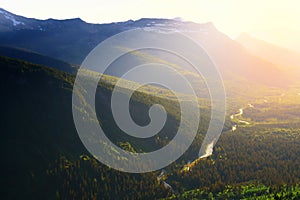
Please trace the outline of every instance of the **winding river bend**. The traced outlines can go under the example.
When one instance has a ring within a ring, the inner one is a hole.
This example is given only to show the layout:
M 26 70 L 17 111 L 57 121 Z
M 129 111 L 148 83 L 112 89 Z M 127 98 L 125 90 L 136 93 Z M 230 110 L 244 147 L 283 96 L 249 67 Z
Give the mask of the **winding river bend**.
M 238 117 L 242 117 L 245 108 L 240 108 L 238 113 L 234 114 L 230 116 L 231 121 L 247 125 L 250 125 L 250 122 L 243 120 L 238 119 Z M 236 124 L 232 126 L 232 132 L 234 132 L 237 128 L 237 124 Z M 250 108 L 254 108 L 254 106 L 253 105 L 249 103 L 246 108 L 248 107 Z
M 188 162 L 180 171 L 182 173 L 188 172 L 189 171 L 203 159 L 204 159 L 212 155 L 213 151 L 214 144 L 214 140 L 213 142 L 207 145 L 205 154 L 199 157 L 192 162 Z M 245 108 L 253 108 L 255 107 L 251 104 L 248 104 L 247 107 L 243 108 L 241 108 L 238 110 L 239 112 L 230 116 L 231 121 L 236 122 L 234 123 L 239 123 L 247 125 L 250 125 L 250 122 L 243 120 L 237 118 L 242 117 Z M 168 177 L 165 170 L 161 170 L 163 171 L 157 176 L 157 181 L 163 184 L 163 185 L 165 189 L 170 189 L 174 194 L 174 191 L 171 185 L 166 182 L 166 180 Z M 232 131 L 235 131 L 237 128 L 237 124 L 236 124 L 232 126 Z

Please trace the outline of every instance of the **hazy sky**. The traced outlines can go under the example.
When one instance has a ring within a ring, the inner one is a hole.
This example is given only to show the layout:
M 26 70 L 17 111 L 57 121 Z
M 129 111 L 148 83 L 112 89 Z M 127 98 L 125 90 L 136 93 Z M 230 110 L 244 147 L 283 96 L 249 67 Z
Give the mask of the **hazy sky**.
M 42 19 L 53 18 L 61 19 L 79 17 L 88 22 L 99 23 L 119 21 L 125 21 L 129 19 L 138 19 L 143 17 L 170 18 L 180 17 L 184 19 L 199 22 L 213 22 L 218 29 L 233 38 L 243 32 L 247 32 L 267 40 L 281 44 L 299 45 L 300 50 L 300 37 L 298 36 L 300 32 L 300 0 L 201 0 L 84 0 L 75 0 L 71 1 L 65 0 L 0 0 L 0 7 L 12 12 L 20 15 Z

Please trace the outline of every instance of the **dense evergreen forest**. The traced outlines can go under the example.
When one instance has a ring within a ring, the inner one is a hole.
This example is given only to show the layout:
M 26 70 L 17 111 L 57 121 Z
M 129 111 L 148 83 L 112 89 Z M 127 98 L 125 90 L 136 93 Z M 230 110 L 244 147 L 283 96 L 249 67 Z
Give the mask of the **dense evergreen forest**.
M 90 155 L 84 147 L 78 137 L 73 123 L 71 103 L 74 75 L 47 67 L 4 57 L 0 57 L 1 74 L 2 110 L 5 115 L 1 116 L 2 126 L 0 146 L 3 153 L 1 168 L 1 192 L 4 199 L 165 199 L 300 199 L 299 183 L 300 179 L 300 119 L 299 115 L 300 101 L 300 96 L 293 87 L 285 90 L 287 94 L 284 99 L 280 97 L 281 89 L 276 90 L 279 95 L 268 96 L 266 100 L 258 99 L 248 102 L 242 98 L 235 108 L 229 108 L 224 130 L 214 149 L 213 155 L 201 161 L 189 171 L 185 172 L 181 170 L 184 165 L 197 157 L 205 131 L 207 127 L 201 126 L 197 137 L 189 150 L 177 161 L 166 168 L 163 178 L 158 178 L 162 170 L 143 174 L 130 174 L 117 171 L 102 164 Z M 151 86 L 134 95 L 132 103 L 136 108 L 132 115 L 144 113 L 152 103 L 162 102 L 168 112 L 168 120 L 166 128 L 159 135 L 161 139 L 154 138 L 142 144 L 130 138 L 121 136 L 115 124 L 107 124 L 106 128 L 110 133 L 109 137 L 122 148 L 134 152 L 149 151 L 164 145 L 173 137 L 178 119 L 176 108 L 176 102 L 168 92 Z M 112 85 L 115 81 L 115 77 L 106 76 L 106 80 L 99 84 L 98 97 L 102 99 L 96 109 L 104 109 L 107 104 Z M 108 110 L 104 110 L 105 114 L 99 114 L 99 122 L 109 122 L 112 117 Z M 205 113 L 201 119 L 206 121 L 209 114 L 209 104 L 200 108 Z M 230 115 L 238 112 L 239 107 L 243 107 L 243 114 L 231 120 Z M 145 94 L 145 90 L 160 93 L 160 97 L 150 97 Z M 233 125 L 237 126 L 236 131 L 230 131 Z M 140 119 L 142 124 L 148 119 Z M 246 106 L 250 102 L 253 106 Z

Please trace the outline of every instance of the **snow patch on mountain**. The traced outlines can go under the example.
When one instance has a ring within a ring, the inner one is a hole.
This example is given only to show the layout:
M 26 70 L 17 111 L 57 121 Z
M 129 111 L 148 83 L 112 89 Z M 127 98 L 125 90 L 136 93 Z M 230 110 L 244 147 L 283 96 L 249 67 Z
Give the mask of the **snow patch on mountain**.
M 184 26 L 176 24 L 154 24 L 153 26 L 149 26 L 147 23 L 147 26 L 143 28 L 144 30 L 148 31 L 152 31 L 165 34 L 176 33 L 198 33 L 204 35 L 208 35 L 210 31 L 205 28 L 196 28 L 192 29 L 184 28 Z
M 25 25 L 25 23 L 17 20 L 13 17 L 15 16 L 13 16 L 7 12 L 6 12 L 2 10 L 0 10 L 0 13 L 3 14 L 4 18 L 8 20 L 12 21 L 14 27 L 15 26 L 19 25 L 22 24 L 20 25 Z

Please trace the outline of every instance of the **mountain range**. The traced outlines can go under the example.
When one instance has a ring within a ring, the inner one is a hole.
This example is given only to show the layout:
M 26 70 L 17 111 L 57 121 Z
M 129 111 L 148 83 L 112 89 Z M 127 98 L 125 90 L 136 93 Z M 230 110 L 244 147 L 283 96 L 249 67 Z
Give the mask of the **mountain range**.
M 79 18 L 63 20 L 47 19 L 49 20 L 40 20 L 19 16 L 0 8 L 0 45 L 24 49 L 31 51 L 69 63 L 75 66 L 79 66 L 89 52 L 101 42 L 109 37 L 126 30 L 137 28 L 162 28 L 168 31 L 178 31 L 190 36 L 204 48 L 220 70 L 224 80 L 231 81 L 237 79 L 242 79 L 247 81 L 249 85 L 254 83 L 263 85 L 285 87 L 295 80 L 290 78 L 290 72 L 287 70 L 291 63 L 283 63 L 284 59 L 280 60 L 274 59 L 270 56 L 262 57 L 258 56 L 246 47 L 238 40 L 233 40 L 216 29 L 212 23 L 199 24 L 175 19 L 158 19 L 144 18 L 135 21 L 129 20 L 125 22 L 121 22 L 105 24 L 92 24 L 85 22 Z

